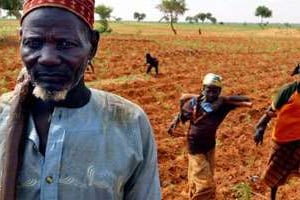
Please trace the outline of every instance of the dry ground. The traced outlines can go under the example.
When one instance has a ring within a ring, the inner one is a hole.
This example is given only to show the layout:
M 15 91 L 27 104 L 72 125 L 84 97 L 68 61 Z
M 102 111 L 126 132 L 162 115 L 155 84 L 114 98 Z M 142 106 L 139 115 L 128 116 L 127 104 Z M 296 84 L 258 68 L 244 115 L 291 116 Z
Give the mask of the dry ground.
M 140 105 L 147 113 L 151 121 L 154 131 L 157 144 L 161 185 L 164 200 L 187 200 L 187 153 L 185 135 L 188 126 L 182 126 L 177 129 L 174 137 L 168 136 L 166 132 L 168 125 L 176 113 L 178 106 L 178 99 L 182 93 L 198 93 L 201 87 L 201 79 L 206 73 L 211 72 L 221 74 L 224 79 L 223 95 L 243 94 L 251 97 L 254 104 L 253 108 L 242 108 L 231 112 L 219 129 L 218 133 L 216 153 L 216 170 L 215 177 L 217 184 L 217 195 L 219 200 L 232 199 L 249 199 L 246 194 L 251 194 L 251 199 L 257 200 L 268 199 L 268 188 L 252 177 L 261 175 L 267 161 L 271 143 L 270 136 L 272 123 L 267 131 L 263 145 L 256 147 L 252 139 L 253 128 L 266 107 L 270 104 L 272 96 L 278 87 L 285 83 L 296 80 L 296 76 L 292 79 L 289 75 L 296 63 L 300 62 L 300 35 L 298 31 L 275 30 L 250 31 L 243 33 L 218 33 L 208 32 L 200 36 L 189 32 L 175 36 L 166 33 L 158 35 L 159 31 L 153 31 L 148 35 L 143 32 L 122 34 L 118 33 L 102 36 L 98 53 L 94 61 L 96 74 L 87 74 L 86 79 L 90 86 L 114 92 L 131 100 Z M 18 54 L 18 37 L 12 37 L 7 40 L 0 42 L 1 63 L 0 76 L 1 93 L 13 88 L 16 75 L 21 64 Z M 293 179 L 279 190 L 279 200 L 300 200 L 300 179 Z M 152 75 L 145 75 L 144 55 L 147 51 L 160 59 L 160 75 L 156 77 Z

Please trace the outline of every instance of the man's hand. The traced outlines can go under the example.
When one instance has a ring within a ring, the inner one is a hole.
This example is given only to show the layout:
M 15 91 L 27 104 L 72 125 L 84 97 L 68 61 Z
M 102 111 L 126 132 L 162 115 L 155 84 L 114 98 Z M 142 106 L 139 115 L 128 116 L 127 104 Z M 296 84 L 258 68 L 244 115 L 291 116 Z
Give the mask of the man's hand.
M 260 127 L 259 127 L 255 129 L 254 142 L 255 140 L 256 145 L 259 145 L 260 143 L 260 146 L 263 142 L 263 137 L 265 129 L 264 129 Z
M 176 127 L 175 123 L 171 123 L 171 125 L 169 127 L 167 131 L 170 136 L 173 136 L 174 131 Z
M 274 111 L 271 109 L 270 109 L 266 111 L 266 115 L 267 115 L 271 118 L 277 117 L 277 115 L 276 111 Z

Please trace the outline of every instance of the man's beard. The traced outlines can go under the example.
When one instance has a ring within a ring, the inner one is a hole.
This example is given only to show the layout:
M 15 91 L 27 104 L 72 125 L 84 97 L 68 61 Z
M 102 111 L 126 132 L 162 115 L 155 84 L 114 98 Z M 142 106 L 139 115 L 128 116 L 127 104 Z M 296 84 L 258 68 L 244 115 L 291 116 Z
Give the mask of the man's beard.
M 44 101 L 52 101 L 56 102 L 65 100 L 68 92 L 70 90 L 66 89 L 59 91 L 50 91 L 36 84 L 33 90 L 33 95 L 38 98 L 42 99 Z
M 85 67 L 81 67 L 80 69 L 75 76 L 75 80 L 77 81 L 73 81 L 72 84 L 69 84 L 60 90 L 51 90 L 47 89 L 37 82 L 33 83 L 34 88 L 33 91 L 33 95 L 38 98 L 42 99 L 44 101 L 52 101 L 57 102 L 65 100 L 67 97 L 68 92 L 79 84 L 80 81 L 84 76 Z

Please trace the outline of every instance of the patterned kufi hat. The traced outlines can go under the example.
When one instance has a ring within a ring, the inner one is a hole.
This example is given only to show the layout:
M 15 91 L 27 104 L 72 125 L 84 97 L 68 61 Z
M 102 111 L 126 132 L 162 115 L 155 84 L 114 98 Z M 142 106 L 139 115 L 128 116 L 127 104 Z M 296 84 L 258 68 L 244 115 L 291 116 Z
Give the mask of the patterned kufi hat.
M 94 17 L 94 4 L 95 4 L 94 0 L 25 0 L 23 6 L 23 15 L 21 21 L 21 23 L 23 19 L 28 13 L 37 8 L 44 7 L 54 7 L 63 8 L 73 13 L 79 17 L 87 23 L 91 29 L 93 29 Z
M 203 81 L 203 85 L 214 85 L 212 86 L 222 87 L 222 77 L 219 75 L 213 73 L 209 73 L 205 75 Z

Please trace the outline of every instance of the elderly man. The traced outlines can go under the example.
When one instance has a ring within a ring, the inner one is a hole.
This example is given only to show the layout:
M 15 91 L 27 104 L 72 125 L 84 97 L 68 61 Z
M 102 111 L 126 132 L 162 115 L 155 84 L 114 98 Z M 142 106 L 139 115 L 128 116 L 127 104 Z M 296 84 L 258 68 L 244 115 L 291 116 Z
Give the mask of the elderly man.
M 215 199 L 215 185 L 213 176 L 214 174 L 214 160 L 216 140 L 216 131 L 229 112 L 239 106 L 251 106 L 252 104 L 248 98 L 243 96 L 227 96 L 229 97 L 220 96 L 222 87 L 222 79 L 220 75 L 209 73 L 203 78 L 203 89 L 200 95 L 189 94 L 183 95 L 180 101 L 181 106 L 180 111 L 168 129 L 169 134 L 173 134 L 173 132 L 179 122 L 185 122 L 189 120 L 190 124 L 187 136 L 189 165 L 188 170 L 189 194 L 189 199 L 194 200 L 208 200 Z
M 24 68 L 13 93 L 2 95 L 0 107 L 0 144 L 1 200 L 7 200 L 20 199 L 25 200 L 42 199 L 46 200 L 65 199 L 101 199 L 105 200 L 114 199 L 122 199 L 137 200 L 144 199 L 155 200 L 160 199 L 160 187 L 158 174 L 156 148 L 151 127 L 148 119 L 143 110 L 136 105 L 118 96 L 102 91 L 86 87 L 84 80 L 84 71 L 96 52 L 99 38 L 99 34 L 93 30 L 94 0 L 77 1 L 73 0 L 25 0 L 20 34 L 21 38 L 20 50 Z

